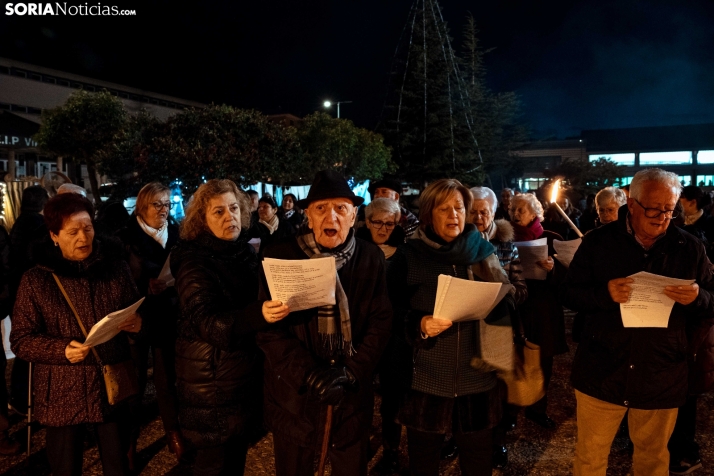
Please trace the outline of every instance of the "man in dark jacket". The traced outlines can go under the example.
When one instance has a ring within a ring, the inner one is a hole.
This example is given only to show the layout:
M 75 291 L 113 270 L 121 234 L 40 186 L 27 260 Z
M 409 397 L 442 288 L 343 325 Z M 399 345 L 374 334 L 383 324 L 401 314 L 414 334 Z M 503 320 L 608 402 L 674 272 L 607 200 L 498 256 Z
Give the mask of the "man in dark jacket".
M 571 264 L 565 284 L 564 305 L 581 313 L 584 319 L 583 335 L 573 364 L 572 383 L 576 391 L 578 434 L 574 465 L 574 475 L 605 475 L 609 450 L 622 418 L 629 408 L 629 432 L 634 445 L 633 467 L 636 474 L 668 475 L 669 459 L 667 444 L 675 423 L 678 407 L 684 404 L 687 394 L 686 325 L 711 318 L 714 312 L 714 298 L 705 288 L 711 285 L 712 271 L 703 246 L 696 238 L 670 225 L 681 187 L 676 174 L 658 169 L 648 169 L 637 173 L 632 182 L 626 213 L 621 214 L 618 220 L 590 232 L 586 235 Z M 633 280 L 627 277 L 642 271 L 675 278 L 696 280 L 694 285 L 663 288 L 662 293 L 674 301 L 667 328 L 624 328 L 619 304 L 628 302 Z
M 265 420 L 274 437 L 276 476 L 313 475 L 313 460 L 323 438 L 329 438 L 328 456 L 332 464 L 332 475 L 367 476 L 369 434 L 373 410 L 372 378 L 375 367 L 389 339 L 392 311 L 386 289 L 386 267 L 383 253 L 377 246 L 355 238 L 352 227 L 356 217 L 356 208 L 363 200 L 354 195 L 343 177 L 331 170 L 317 173 L 307 198 L 297 203 L 305 211 L 309 223 L 293 238 L 265 249 L 266 258 L 301 260 L 323 255 L 335 257 L 337 271 L 336 306 L 326 306 L 295 312 L 268 330 L 257 334 L 256 341 L 265 354 Z M 262 273 L 260 300 L 269 299 L 268 286 Z M 325 435 L 325 423 L 328 412 L 333 412 L 331 433 Z
M 403 190 L 402 184 L 398 179 L 385 177 L 385 178 L 371 183 L 368 189 L 372 200 L 379 198 L 387 198 L 395 201 L 399 204 L 400 195 Z M 400 219 L 398 223 L 403 230 L 406 238 L 410 237 L 416 230 L 419 224 L 418 218 L 410 211 L 400 205 Z M 357 227 L 365 226 L 365 207 L 361 206 L 358 210 Z

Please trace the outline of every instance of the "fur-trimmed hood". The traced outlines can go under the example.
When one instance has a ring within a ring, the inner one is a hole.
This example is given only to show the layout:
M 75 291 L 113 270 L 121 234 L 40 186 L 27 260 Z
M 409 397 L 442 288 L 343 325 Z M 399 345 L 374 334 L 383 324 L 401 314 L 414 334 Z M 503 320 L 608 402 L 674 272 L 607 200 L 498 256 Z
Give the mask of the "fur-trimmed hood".
M 498 219 L 494 221 L 488 236 L 489 241 L 495 239 L 501 242 L 512 242 L 514 239 L 514 229 L 511 223 L 504 219 Z

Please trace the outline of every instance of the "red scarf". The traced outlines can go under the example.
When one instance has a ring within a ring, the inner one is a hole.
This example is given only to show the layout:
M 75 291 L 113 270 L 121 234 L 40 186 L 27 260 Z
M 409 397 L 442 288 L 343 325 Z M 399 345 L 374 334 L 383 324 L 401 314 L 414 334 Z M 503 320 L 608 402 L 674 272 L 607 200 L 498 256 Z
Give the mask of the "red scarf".
M 522 226 L 515 223 L 512 223 L 514 230 L 514 241 L 529 241 L 537 239 L 543 234 L 543 228 L 539 220 L 536 217 L 530 225 L 526 226 Z

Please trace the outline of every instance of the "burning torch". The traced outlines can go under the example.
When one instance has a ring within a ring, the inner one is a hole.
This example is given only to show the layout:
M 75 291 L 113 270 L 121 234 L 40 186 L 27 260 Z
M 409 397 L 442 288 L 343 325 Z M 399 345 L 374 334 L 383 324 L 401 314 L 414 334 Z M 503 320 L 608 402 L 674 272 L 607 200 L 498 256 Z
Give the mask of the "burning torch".
M 558 204 L 557 202 L 558 194 L 560 186 L 560 179 L 557 179 L 553 184 L 551 188 L 551 194 L 550 201 L 556 208 L 561 215 L 581 239 L 584 236 Z

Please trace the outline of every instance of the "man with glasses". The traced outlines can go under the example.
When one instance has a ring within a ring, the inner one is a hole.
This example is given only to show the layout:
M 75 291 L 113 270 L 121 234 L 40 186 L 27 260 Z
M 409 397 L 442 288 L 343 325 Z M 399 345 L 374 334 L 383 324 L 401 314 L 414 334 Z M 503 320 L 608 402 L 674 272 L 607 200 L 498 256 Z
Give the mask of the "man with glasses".
M 578 433 L 573 471 L 576 476 L 605 475 L 610 446 L 627 410 L 630 436 L 634 444 L 633 467 L 635 474 L 668 476 L 670 459 L 667 444 L 675 424 L 678 408 L 685 403 L 688 383 L 687 346 L 687 328 L 705 323 L 714 316 L 714 300 L 708 289 L 712 280 L 711 264 L 700 241 L 670 224 L 681 190 L 677 175 L 658 169 L 647 169 L 637 173 L 632 180 L 626 213 L 620 214 L 618 220 L 591 231 L 584 238 L 569 268 L 564 291 L 563 304 L 583 316 L 583 334 L 575 357 L 571 380 L 576 393 Z M 693 285 L 663 288 L 662 293 L 675 302 L 666 328 L 624 328 L 619 305 L 627 302 L 632 291 L 630 275 L 641 271 L 676 278 L 696 280 Z

